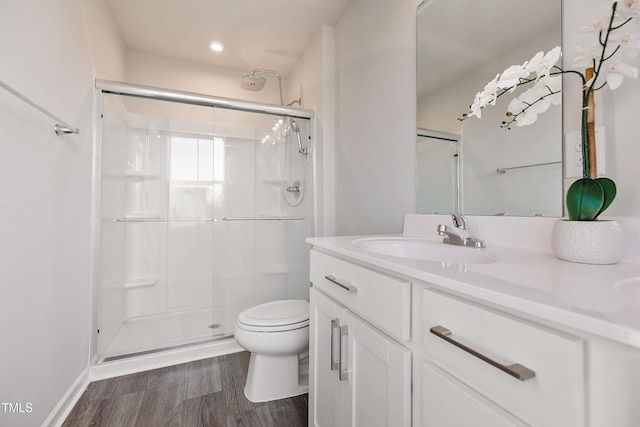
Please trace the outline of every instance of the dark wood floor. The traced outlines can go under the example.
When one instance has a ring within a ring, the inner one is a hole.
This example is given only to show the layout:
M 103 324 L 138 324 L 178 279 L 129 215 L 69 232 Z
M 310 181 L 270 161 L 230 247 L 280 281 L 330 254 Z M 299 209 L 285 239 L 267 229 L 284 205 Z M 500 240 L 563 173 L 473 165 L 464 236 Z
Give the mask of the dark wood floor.
M 65 421 L 62 427 L 83 427 L 87 426 L 122 427 L 136 426 L 145 427 L 272 427 L 307 427 L 308 404 L 306 395 L 264 403 L 253 403 L 247 400 L 243 391 L 250 354 L 246 352 L 232 354 L 104 380 L 91 383 Z

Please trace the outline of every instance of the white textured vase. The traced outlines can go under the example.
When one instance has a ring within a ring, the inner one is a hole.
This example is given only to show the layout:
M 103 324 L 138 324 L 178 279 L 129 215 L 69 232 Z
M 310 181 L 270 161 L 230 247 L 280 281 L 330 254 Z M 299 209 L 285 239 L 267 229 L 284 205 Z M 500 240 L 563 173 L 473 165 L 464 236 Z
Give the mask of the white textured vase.
M 608 220 L 584 221 L 572 221 L 561 219 L 556 222 L 552 231 L 552 249 L 555 255 L 560 259 L 572 262 L 591 264 L 615 264 L 623 258 L 625 251 L 625 241 L 623 231 L 618 221 Z

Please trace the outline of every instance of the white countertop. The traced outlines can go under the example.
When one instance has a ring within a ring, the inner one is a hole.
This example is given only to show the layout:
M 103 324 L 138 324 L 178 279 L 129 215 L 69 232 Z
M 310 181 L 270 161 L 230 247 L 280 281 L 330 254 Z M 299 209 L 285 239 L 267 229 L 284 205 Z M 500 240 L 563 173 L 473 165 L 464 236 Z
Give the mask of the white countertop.
M 487 248 L 483 250 L 498 258 L 497 262 L 486 264 L 459 264 L 410 259 L 378 254 L 361 249 L 352 244 L 354 239 L 384 236 L 354 236 L 310 238 L 306 240 L 314 247 L 442 287 L 478 300 L 501 306 L 615 341 L 640 348 L 640 264 L 635 257 L 627 257 L 616 265 L 585 265 L 558 260 L 544 244 L 546 238 L 539 238 L 549 231 L 549 219 L 543 220 L 528 219 L 540 223 L 539 230 L 531 233 L 532 239 L 541 239 L 528 247 L 507 246 L 510 240 L 497 237 L 494 242 L 488 233 L 497 234 L 492 224 L 497 223 L 495 218 L 489 218 L 487 223 L 478 224 L 478 233 L 484 228 L 486 235 L 473 233 L 487 242 Z M 407 226 L 419 217 L 424 229 L 434 230 L 433 222 L 442 222 L 444 216 L 432 215 L 413 215 L 405 220 L 404 236 L 415 236 L 423 233 L 415 224 Z M 514 223 L 520 228 L 524 219 L 519 219 Z M 503 229 L 504 235 L 514 234 Z M 401 235 L 388 235 L 394 238 Z

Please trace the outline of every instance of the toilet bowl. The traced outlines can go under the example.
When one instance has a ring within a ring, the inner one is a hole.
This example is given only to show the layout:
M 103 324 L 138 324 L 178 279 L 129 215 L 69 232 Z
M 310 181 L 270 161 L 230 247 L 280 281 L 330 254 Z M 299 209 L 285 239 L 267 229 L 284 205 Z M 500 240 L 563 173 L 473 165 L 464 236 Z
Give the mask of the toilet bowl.
M 250 361 L 244 391 L 246 398 L 253 402 L 261 402 L 275 400 L 308 393 L 308 357 L 309 335 L 309 305 L 307 301 L 299 300 L 280 300 L 255 306 L 240 313 L 235 328 L 235 337 L 238 344 L 251 353 Z

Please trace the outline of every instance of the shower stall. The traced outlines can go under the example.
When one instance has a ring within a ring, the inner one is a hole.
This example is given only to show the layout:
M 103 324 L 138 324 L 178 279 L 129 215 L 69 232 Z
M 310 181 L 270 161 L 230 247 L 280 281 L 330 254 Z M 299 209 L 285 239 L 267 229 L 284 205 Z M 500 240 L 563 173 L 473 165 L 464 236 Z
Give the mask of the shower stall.
M 308 251 L 304 240 L 314 232 L 313 209 L 312 113 L 305 110 L 97 80 L 99 119 L 96 156 L 96 244 L 95 303 L 97 307 L 97 361 L 103 362 L 156 351 L 231 338 L 238 314 L 249 306 L 280 299 L 308 299 Z

